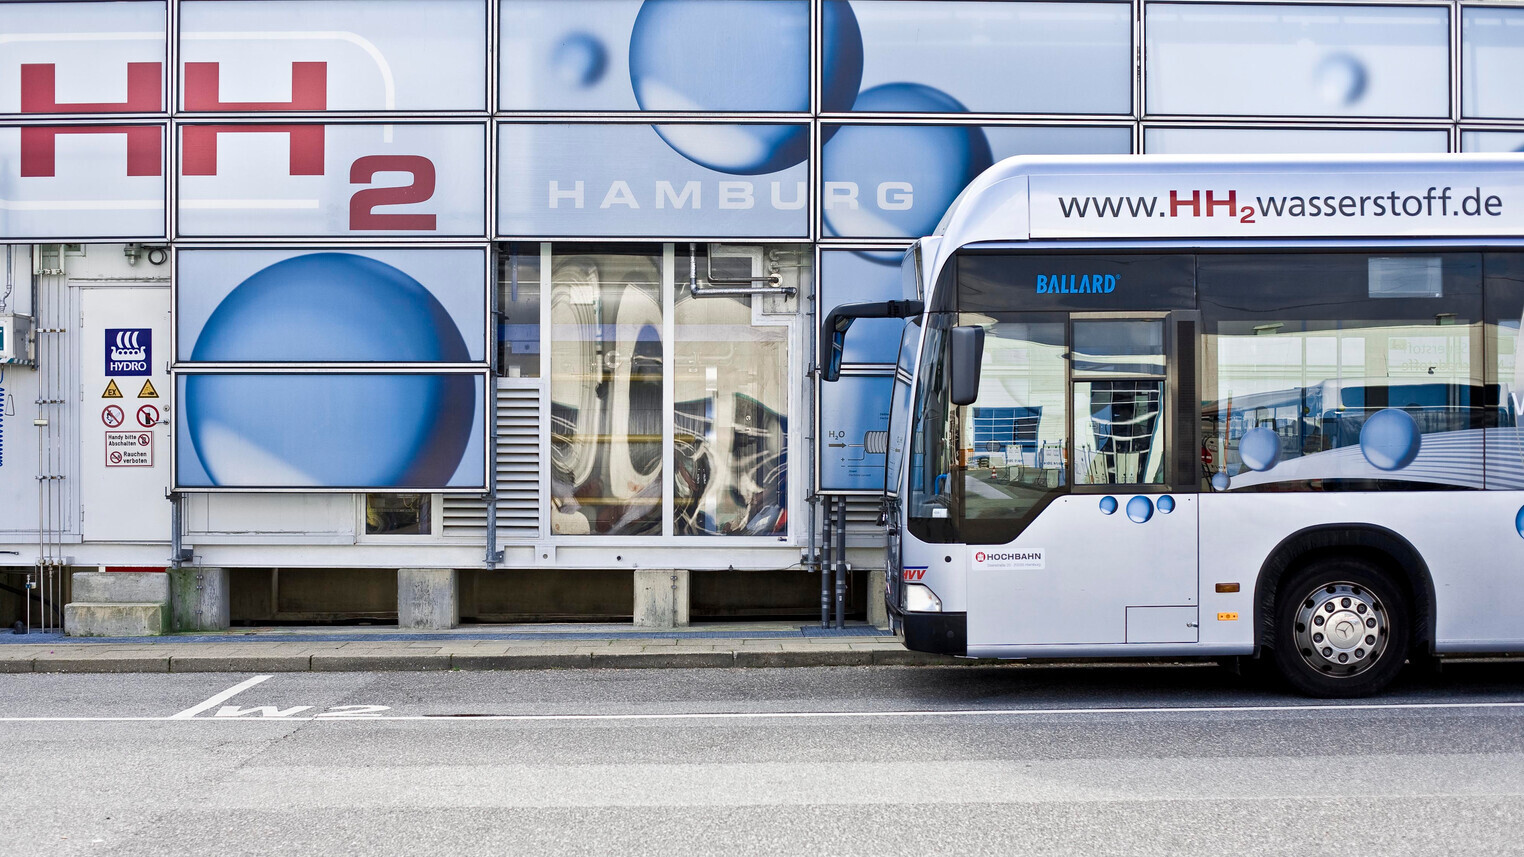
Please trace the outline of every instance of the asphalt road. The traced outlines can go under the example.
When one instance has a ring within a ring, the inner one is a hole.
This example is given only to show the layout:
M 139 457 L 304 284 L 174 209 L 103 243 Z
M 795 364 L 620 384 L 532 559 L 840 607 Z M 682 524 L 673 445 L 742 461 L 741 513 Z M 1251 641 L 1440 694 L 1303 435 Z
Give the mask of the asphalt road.
M 1325 703 L 1268 692 L 1216 668 L 1176 666 L 748 669 L 324 674 L 0 675 L 0 855 L 552 854 L 1212 854 L 1524 854 L 1524 663 L 1448 665 L 1439 677 L 1409 678 L 1375 701 Z

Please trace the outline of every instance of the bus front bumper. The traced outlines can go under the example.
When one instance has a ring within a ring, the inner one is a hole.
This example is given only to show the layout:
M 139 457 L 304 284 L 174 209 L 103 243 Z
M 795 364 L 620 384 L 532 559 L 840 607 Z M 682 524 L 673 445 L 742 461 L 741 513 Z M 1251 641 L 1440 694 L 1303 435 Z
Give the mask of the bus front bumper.
M 967 656 L 967 613 L 938 613 L 904 612 L 891 605 L 889 610 L 895 632 L 908 650 L 959 656 Z

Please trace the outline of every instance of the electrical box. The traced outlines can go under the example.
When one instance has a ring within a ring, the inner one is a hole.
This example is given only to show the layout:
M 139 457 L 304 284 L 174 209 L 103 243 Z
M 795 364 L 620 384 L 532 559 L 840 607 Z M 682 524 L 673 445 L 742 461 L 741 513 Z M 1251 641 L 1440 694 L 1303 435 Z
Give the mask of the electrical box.
M 0 314 L 0 364 L 19 364 L 35 366 L 35 352 L 33 347 L 32 320 L 29 316 L 13 314 Z

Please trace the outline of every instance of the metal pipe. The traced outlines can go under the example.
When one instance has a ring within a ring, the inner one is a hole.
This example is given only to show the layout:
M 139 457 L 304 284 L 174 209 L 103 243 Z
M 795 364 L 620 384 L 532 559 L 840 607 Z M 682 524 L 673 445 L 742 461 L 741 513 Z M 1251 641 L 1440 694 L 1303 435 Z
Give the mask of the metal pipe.
M 847 519 L 847 496 L 839 497 L 838 525 L 836 530 L 837 546 L 835 559 L 837 565 L 835 578 L 836 626 L 839 630 L 845 626 L 845 600 L 847 584 L 846 577 L 847 568 L 845 542 Z
M 823 525 L 823 536 L 821 550 L 821 559 L 819 564 L 821 583 L 821 628 L 830 628 L 831 592 L 831 575 L 833 551 L 832 525 L 834 514 L 833 498 L 824 496 Z
M 690 242 L 690 270 L 689 285 L 690 293 L 695 297 L 729 297 L 759 295 L 784 295 L 792 297 L 798 292 L 796 287 L 776 285 L 782 278 L 776 274 L 757 277 L 741 277 L 717 279 L 713 277 L 711 259 L 708 264 L 709 269 L 706 273 L 706 282 L 713 283 L 769 282 L 775 285 L 767 287 L 738 288 L 718 287 L 700 287 L 696 273 L 696 242 Z

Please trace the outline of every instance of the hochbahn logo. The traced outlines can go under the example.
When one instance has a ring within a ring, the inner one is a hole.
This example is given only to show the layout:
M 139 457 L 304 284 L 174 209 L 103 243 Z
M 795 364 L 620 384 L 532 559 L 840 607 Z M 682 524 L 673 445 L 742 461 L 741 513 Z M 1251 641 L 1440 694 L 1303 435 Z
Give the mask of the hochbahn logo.
M 1024 569 L 1045 569 L 1045 549 L 1027 549 L 1025 550 L 995 551 L 976 551 L 973 558 L 975 565 L 983 568 L 999 570 Z

